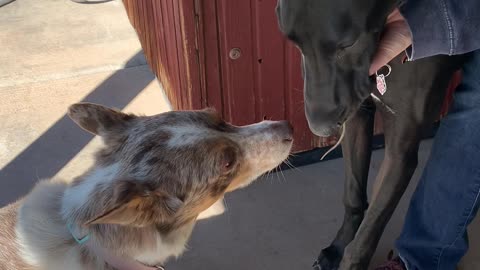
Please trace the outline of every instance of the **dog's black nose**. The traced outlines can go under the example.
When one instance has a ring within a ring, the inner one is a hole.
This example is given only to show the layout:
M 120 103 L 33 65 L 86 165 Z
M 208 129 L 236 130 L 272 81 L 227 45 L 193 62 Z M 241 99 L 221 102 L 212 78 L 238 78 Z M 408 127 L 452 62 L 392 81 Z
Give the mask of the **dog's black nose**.
M 319 125 L 315 123 L 308 121 L 309 127 L 312 132 L 313 133 L 317 136 L 324 137 L 328 137 L 338 133 L 338 131 L 341 126 L 339 123 L 328 125 Z

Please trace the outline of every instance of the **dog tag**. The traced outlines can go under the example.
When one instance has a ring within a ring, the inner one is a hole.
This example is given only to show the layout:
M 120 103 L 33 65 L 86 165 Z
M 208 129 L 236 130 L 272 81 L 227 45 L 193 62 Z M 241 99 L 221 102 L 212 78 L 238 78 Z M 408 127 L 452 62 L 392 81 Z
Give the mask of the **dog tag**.
M 376 76 L 376 82 L 377 90 L 381 93 L 379 94 L 384 95 L 386 93 L 387 89 L 387 87 L 385 78 L 386 77 L 382 74 Z
M 388 77 L 390 74 L 392 70 L 391 66 L 387 64 L 382 68 L 386 67 L 388 70 L 387 74 L 379 74 L 377 70 L 376 75 L 376 86 L 381 95 L 383 95 L 385 94 L 387 90 L 386 77 Z

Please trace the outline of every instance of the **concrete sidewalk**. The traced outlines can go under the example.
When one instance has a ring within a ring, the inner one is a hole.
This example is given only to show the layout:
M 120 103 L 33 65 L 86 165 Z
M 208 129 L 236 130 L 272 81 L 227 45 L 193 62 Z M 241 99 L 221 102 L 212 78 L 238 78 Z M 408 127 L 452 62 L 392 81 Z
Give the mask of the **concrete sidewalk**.
M 55 176 L 71 179 L 92 164 L 91 154 L 100 142 L 73 124 L 64 113 L 69 104 L 80 101 L 90 101 L 121 108 L 127 111 L 149 115 L 169 110 L 169 105 L 144 59 L 138 39 L 126 17 L 123 7 L 119 1 L 95 5 L 84 5 L 65 0 L 18 0 L 0 8 L 0 92 L 2 96 L 0 102 L 0 207 L 27 193 L 38 179 Z M 341 203 L 343 184 L 343 161 L 339 159 L 291 170 L 261 179 L 249 187 L 226 197 L 228 211 L 221 216 L 199 222 L 184 256 L 168 263 L 168 269 L 229 270 L 250 269 L 254 270 L 273 269 L 277 270 L 308 269 L 322 247 L 326 246 L 334 236 L 343 216 L 343 208 Z M 400 229 L 409 197 L 419 175 L 418 169 L 415 178 L 385 233 L 374 259 L 374 264 L 383 261 Z M 480 269 L 480 238 L 478 221 L 472 234 L 472 249 L 463 269 Z M 377 173 L 384 151 L 376 151 L 373 156 L 371 179 Z M 421 148 L 420 163 L 423 167 L 432 142 L 424 142 Z

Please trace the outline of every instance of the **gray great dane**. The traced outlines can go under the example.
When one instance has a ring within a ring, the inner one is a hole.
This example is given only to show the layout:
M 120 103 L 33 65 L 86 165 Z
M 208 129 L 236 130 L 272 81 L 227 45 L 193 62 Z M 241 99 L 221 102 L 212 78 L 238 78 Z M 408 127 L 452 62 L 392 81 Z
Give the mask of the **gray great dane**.
M 391 72 L 386 79 L 388 90 L 383 96 L 376 90 L 374 78 L 367 73 L 388 14 L 399 4 L 398 0 L 278 0 L 276 12 L 281 31 L 301 49 L 304 81 L 305 111 L 311 131 L 320 136 L 327 136 L 337 133 L 340 127 L 344 125 L 344 137 L 342 144 L 345 166 L 345 181 L 343 202 L 345 210 L 343 223 L 331 245 L 323 249 L 314 265 L 315 269 L 330 270 L 337 269 L 348 270 L 355 269 L 366 270 L 384 229 L 403 194 L 416 168 L 419 144 L 424 132 L 430 128 L 440 113 L 448 84 L 453 73 L 462 66 L 464 56 L 438 56 L 411 62 L 404 62 L 402 55 L 390 62 Z M 369 205 L 367 197 L 367 181 L 371 155 L 374 118 L 376 109 L 382 114 L 385 140 L 385 156 L 376 180 L 377 185 Z

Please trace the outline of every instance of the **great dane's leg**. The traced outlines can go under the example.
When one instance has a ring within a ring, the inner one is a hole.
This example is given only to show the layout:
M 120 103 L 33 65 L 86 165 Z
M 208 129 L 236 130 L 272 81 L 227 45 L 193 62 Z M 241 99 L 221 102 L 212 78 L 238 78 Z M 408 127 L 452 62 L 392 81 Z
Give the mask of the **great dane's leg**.
M 386 144 L 385 156 L 376 180 L 381 183 L 377 193 L 372 199 L 363 221 L 354 239 L 346 248 L 339 269 L 344 270 L 350 269 L 366 270 L 378 244 L 383 231 L 403 194 L 417 166 L 418 158 L 418 150 L 422 127 L 409 117 L 397 117 L 384 113 L 385 140 Z
M 359 110 L 350 121 L 346 123 L 345 137 L 342 142 L 342 149 L 345 165 L 346 180 L 345 181 L 343 202 L 345 207 L 345 211 L 343 223 L 331 245 L 327 248 L 323 249 L 314 265 L 314 269 L 329 270 L 338 269 L 345 248 L 353 239 L 364 217 L 364 213 L 368 206 L 367 197 L 367 187 L 368 173 L 372 149 L 372 142 L 374 121 L 375 107 L 372 100 L 369 99 L 364 102 Z

